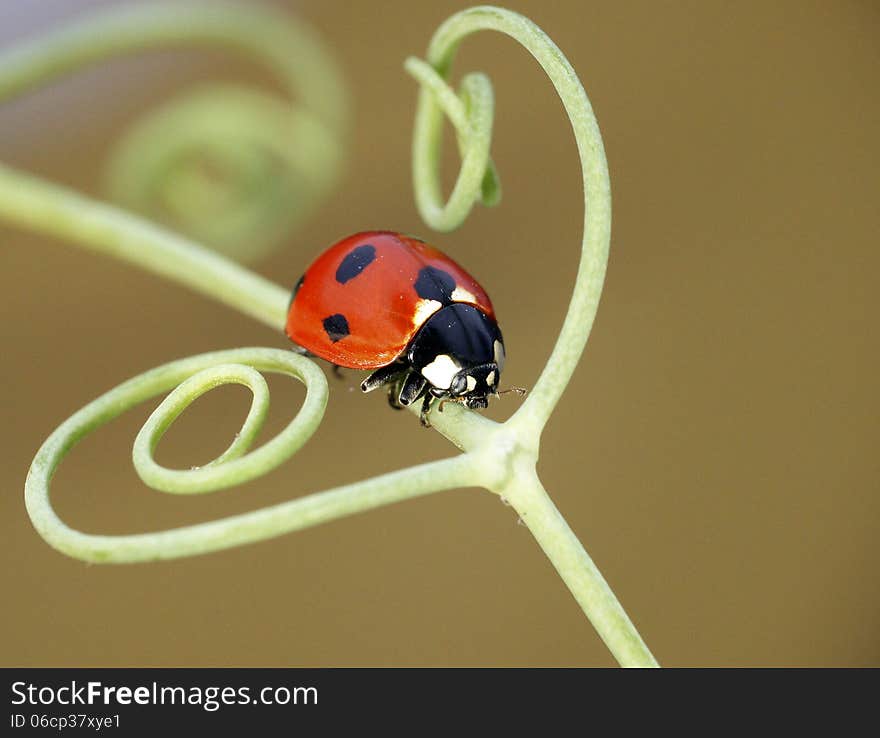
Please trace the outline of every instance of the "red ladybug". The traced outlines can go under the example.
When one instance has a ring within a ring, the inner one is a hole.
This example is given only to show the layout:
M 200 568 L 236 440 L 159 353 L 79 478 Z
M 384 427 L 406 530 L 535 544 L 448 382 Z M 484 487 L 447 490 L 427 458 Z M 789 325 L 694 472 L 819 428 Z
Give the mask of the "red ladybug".
M 375 370 L 360 385 L 364 392 L 389 385 L 389 403 L 398 409 L 422 398 L 421 421 L 428 426 L 427 415 L 435 398 L 459 402 L 471 408 L 486 408 L 489 394 L 496 394 L 505 356 L 504 344 L 490 299 L 478 282 L 449 257 L 418 239 L 386 230 L 357 233 L 328 248 L 314 261 L 292 291 L 285 334 L 306 353 L 316 355 L 340 367 Z

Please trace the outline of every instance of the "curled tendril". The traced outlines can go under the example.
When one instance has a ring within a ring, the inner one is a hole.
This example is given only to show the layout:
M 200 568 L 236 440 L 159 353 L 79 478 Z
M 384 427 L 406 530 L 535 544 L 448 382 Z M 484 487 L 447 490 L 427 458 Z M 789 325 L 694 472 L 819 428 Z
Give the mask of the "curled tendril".
M 177 97 L 149 114 L 119 143 L 108 167 L 107 184 L 112 196 L 127 207 L 158 219 L 238 260 L 250 260 L 265 254 L 308 217 L 332 189 L 342 169 L 345 133 L 346 103 L 340 75 L 332 59 L 306 26 L 264 8 L 255 9 L 218 2 L 201 4 L 160 2 L 138 7 L 124 7 L 108 11 L 51 34 L 5 57 L 0 96 L 44 81 L 58 73 L 131 51 L 199 44 L 221 45 L 237 50 L 266 67 L 282 85 L 286 98 L 235 85 L 211 85 Z
M 324 376 L 309 363 L 302 362 L 291 365 L 286 356 L 262 350 L 251 352 L 243 351 L 242 355 L 254 354 L 252 359 L 259 368 L 285 372 L 304 380 L 311 396 L 307 395 L 303 408 L 282 433 L 257 451 L 246 454 L 263 425 L 269 406 L 269 392 L 267 383 L 260 373 L 250 366 L 239 364 L 221 364 L 203 369 L 178 385 L 157 407 L 136 437 L 133 449 L 134 466 L 142 480 L 153 488 L 176 494 L 203 493 L 245 482 L 273 468 L 297 451 L 319 425 L 327 399 L 326 381 L 322 384 L 317 378 Z M 153 452 L 164 434 L 182 412 L 197 398 L 216 387 L 232 383 L 243 385 L 252 391 L 252 403 L 247 417 L 229 447 L 220 455 L 206 465 L 185 470 L 173 470 L 160 466 L 153 458 Z M 226 357 L 208 355 L 207 360 L 221 360 Z
M 115 200 L 135 210 L 148 214 L 238 260 L 256 259 L 274 248 L 306 219 L 335 184 L 341 165 L 341 142 L 318 119 L 269 95 L 242 88 L 219 86 L 204 89 L 167 105 L 139 123 L 119 145 L 108 167 L 108 188 Z
M 580 262 L 573 293 L 563 327 L 544 370 L 521 407 L 510 422 L 521 427 L 543 428 L 566 386 L 579 360 L 591 330 L 599 304 L 608 257 L 611 221 L 609 176 L 601 135 L 588 98 L 574 69 L 554 42 L 528 18 L 500 8 L 480 6 L 455 14 L 437 29 L 428 47 L 427 64 L 415 59 L 407 60 L 406 68 L 422 83 L 416 114 L 413 148 L 413 176 L 417 203 L 422 216 L 430 223 L 439 218 L 439 153 L 443 112 L 447 114 L 459 133 L 473 150 L 487 150 L 492 126 L 485 123 L 485 116 L 469 118 L 470 125 L 464 127 L 445 81 L 450 72 L 455 55 L 463 39 L 476 31 L 491 30 L 510 36 L 524 46 L 542 67 L 554 85 L 571 122 L 581 160 L 584 190 L 584 228 Z M 475 172 L 469 172 L 469 188 L 458 187 L 465 178 L 467 159 L 463 159 L 462 171 L 441 223 L 445 228 L 454 228 L 462 222 L 482 192 L 474 186 Z M 458 107 L 466 108 L 473 103 L 473 95 L 465 95 Z M 488 107 L 484 99 L 479 105 Z
M 50 483 L 59 464 L 81 439 L 133 406 L 178 385 L 146 422 L 135 443 L 134 453 L 140 474 L 155 487 L 174 493 L 203 492 L 236 484 L 263 474 L 285 461 L 307 441 L 321 421 L 329 393 L 323 372 L 311 360 L 283 349 L 243 348 L 200 355 L 168 363 L 125 382 L 88 404 L 59 426 L 43 444 L 32 463 L 25 484 L 25 503 L 34 527 L 51 546 L 75 558 L 98 563 L 131 563 L 196 555 L 250 543 L 319 524 L 346 515 L 468 483 L 471 478 L 469 460 L 463 457 L 434 462 L 238 515 L 166 531 L 114 536 L 89 534 L 70 528 L 56 514 L 50 501 Z M 264 407 L 252 408 L 242 428 L 241 435 L 226 452 L 205 468 L 188 471 L 150 469 L 149 457 L 159 437 L 186 406 L 198 396 L 228 381 L 244 382 L 259 388 L 263 378 L 254 383 L 252 368 L 299 378 L 308 388 L 304 404 L 292 422 L 274 438 L 246 456 L 241 455 L 257 430 L 255 417 L 264 414 Z
M 200 530 L 200 526 L 178 529 L 163 539 L 164 547 L 159 551 L 148 545 L 135 557 L 130 553 L 139 546 L 155 539 L 156 533 L 126 536 L 92 536 L 69 529 L 55 514 L 49 498 L 50 482 L 60 462 L 80 440 L 135 405 L 175 387 L 144 424 L 134 443 L 133 456 L 136 469 L 145 483 L 162 491 L 180 494 L 208 492 L 242 483 L 266 473 L 288 459 L 308 440 L 320 424 L 328 398 L 326 377 L 313 362 L 289 351 L 264 348 L 242 348 L 204 354 L 168 363 L 131 379 L 102 395 L 65 421 L 43 444 L 32 463 L 25 485 L 26 506 L 34 524 L 45 539 L 61 550 L 92 561 L 127 561 L 180 555 L 174 543 Z M 253 403 L 239 433 L 226 451 L 204 467 L 188 470 L 173 470 L 159 466 L 151 456 L 159 440 L 174 421 L 195 399 L 214 388 L 229 383 L 245 384 L 253 391 Z M 292 376 L 305 384 L 307 393 L 300 411 L 282 431 L 255 451 L 245 453 L 258 433 L 268 410 L 269 394 L 265 381 L 257 369 Z
M 416 58 L 408 58 L 404 67 L 423 87 L 413 141 L 413 161 L 416 202 L 423 220 L 437 231 L 450 231 L 462 224 L 476 201 L 490 207 L 500 202 L 501 190 L 497 171 L 489 156 L 494 112 L 494 95 L 490 79 L 480 72 L 464 75 L 459 94 L 455 93 L 432 66 Z M 441 119 L 433 113 L 436 108 L 443 111 L 454 126 L 462 165 L 448 202 L 442 206 L 438 160 L 442 140 Z
M 446 82 L 456 50 L 467 35 L 489 29 L 507 34 L 528 49 L 549 75 L 570 118 L 580 154 L 584 184 L 585 214 L 581 261 L 567 316 L 549 361 L 528 398 L 507 422 L 498 424 L 455 404 L 432 416 L 432 425 L 465 453 L 233 517 L 173 530 L 129 536 L 88 535 L 68 528 L 52 511 L 48 485 L 59 462 L 78 440 L 131 405 L 176 386 L 139 433 L 133 450 L 138 471 L 150 484 L 170 492 L 203 492 L 254 478 L 300 447 L 321 420 L 327 389 L 321 371 L 305 357 L 271 349 L 238 349 L 174 362 L 126 382 L 79 411 L 54 432 L 36 455 L 26 482 L 26 507 L 36 528 L 50 544 L 70 555 L 90 561 L 125 562 L 193 555 L 267 538 L 394 502 L 450 488 L 479 485 L 505 498 L 535 537 L 620 664 L 631 666 L 657 666 L 653 657 L 599 571 L 545 491 L 536 473 L 540 436 L 581 355 L 596 314 L 604 276 L 610 233 L 610 189 L 602 139 L 587 96 L 568 60 L 543 31 L 521 15 L 497 8 L 479 7 L 452 15 L 436 32 L 428 48 L 427 61 L 407 60 L 406 69 L 421 83 L 413 146 L 416 201 L 428 225 L 443 231 L 459 226 L 476 202 L 491 205 L 499 199 L 500 185 L 489 156 L 493 107 L 492 88 L 485 74 L 467 74 L 457 95 Z M 0 165 L 0 217 L 122 258 L 212 296 L 280 330 L 284 320 L 288 292 L 192 242 L 128 214 Z M 252 389 L 255 399 L 239 437 L 219 458 L 202 469 L 186 471 L 162 469 L 150 457 L 163 433 L 191 400 L 221 382 L 242 382 Z M 307 383 L 306 403 L 286 431 L 254 452 L 246 453 L 264 413 L 264 382 L 251 370 L 287 371 Z M 447 115 L 455 128 L 463 166 L 448 203 L 442 204 L 438 174 L 442 116 Z M 10 77 L 0 59 L 0 95 L 47 77 L 59 59 L 70 61 L 63 48 L 34 59 L 18 59 Z M 240 39 L 232 25 L 206 35 L 246 47 L 256 41 L 251 27 Z M 198 24 L 188 32 L 202 39 L 206 32 Z M 80 57 L 92 54 L 77 40 Z M 137 33 L 124 41 L 138 48 Z M 182 192 L 185 203 L 191 185 L 184 183 Z M 243 160 L 243 169 L 259 165 Z

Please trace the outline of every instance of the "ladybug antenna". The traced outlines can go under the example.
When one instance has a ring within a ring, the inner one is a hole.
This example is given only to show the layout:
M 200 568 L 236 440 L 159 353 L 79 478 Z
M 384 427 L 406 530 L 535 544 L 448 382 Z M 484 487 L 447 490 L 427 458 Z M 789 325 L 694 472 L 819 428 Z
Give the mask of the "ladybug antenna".
M 509 388 L 495 391 L 494 396 L 499 398 L 503 395 L 514 393 L 521 397 L 526 395 L 529 391 L 525 388 L 519 387 L 511 387 Z

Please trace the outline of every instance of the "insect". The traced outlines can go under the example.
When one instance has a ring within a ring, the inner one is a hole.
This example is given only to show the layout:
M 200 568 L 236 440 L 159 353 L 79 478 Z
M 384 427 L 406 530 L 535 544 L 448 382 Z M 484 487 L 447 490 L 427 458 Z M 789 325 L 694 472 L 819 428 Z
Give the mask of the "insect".
M 504 343 L 490 299 L 479 283 L 447 255 L 418 239 L 389 231 L 368 231 L 345 238 L 321 253 L 295 286 L 288 310 L 286 334 L 305 353 L 320 357 L 339 367 L 373 370 L 360 386 L 364 392 L 387 386 L 391 406 L 399 409 L 422 399 L 420 416 L 422 424 L 429 427 L 428 414 L 435 401 L 460 403 L 477 410 L 488 407 L 488 396 L 500 394 L 497 388 L 505 358 Z

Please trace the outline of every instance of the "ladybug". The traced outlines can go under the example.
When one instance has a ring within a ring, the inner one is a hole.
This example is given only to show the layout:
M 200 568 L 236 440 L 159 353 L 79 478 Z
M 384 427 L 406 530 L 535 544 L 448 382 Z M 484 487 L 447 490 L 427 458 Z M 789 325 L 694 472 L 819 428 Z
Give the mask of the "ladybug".
M 288 310 L 286 334 L 304 353 L 320 357 L 339 367 L 373 370 L 360 386 L 365 393 L 381 387 L 389 387 L 389 404 L 398 409 L 422 399 L 420 422 L 429 427 L 428 414 L 435 400 L 458 402 L 476 410 L 488 407 L 488 395 L 496 395 L 505 356 L 504 343 L 490 299 L 480 284 L 452 259 L 421 240 L 390 231 L 360 232 L 336 243 L 318 256 L 295 286 Z

